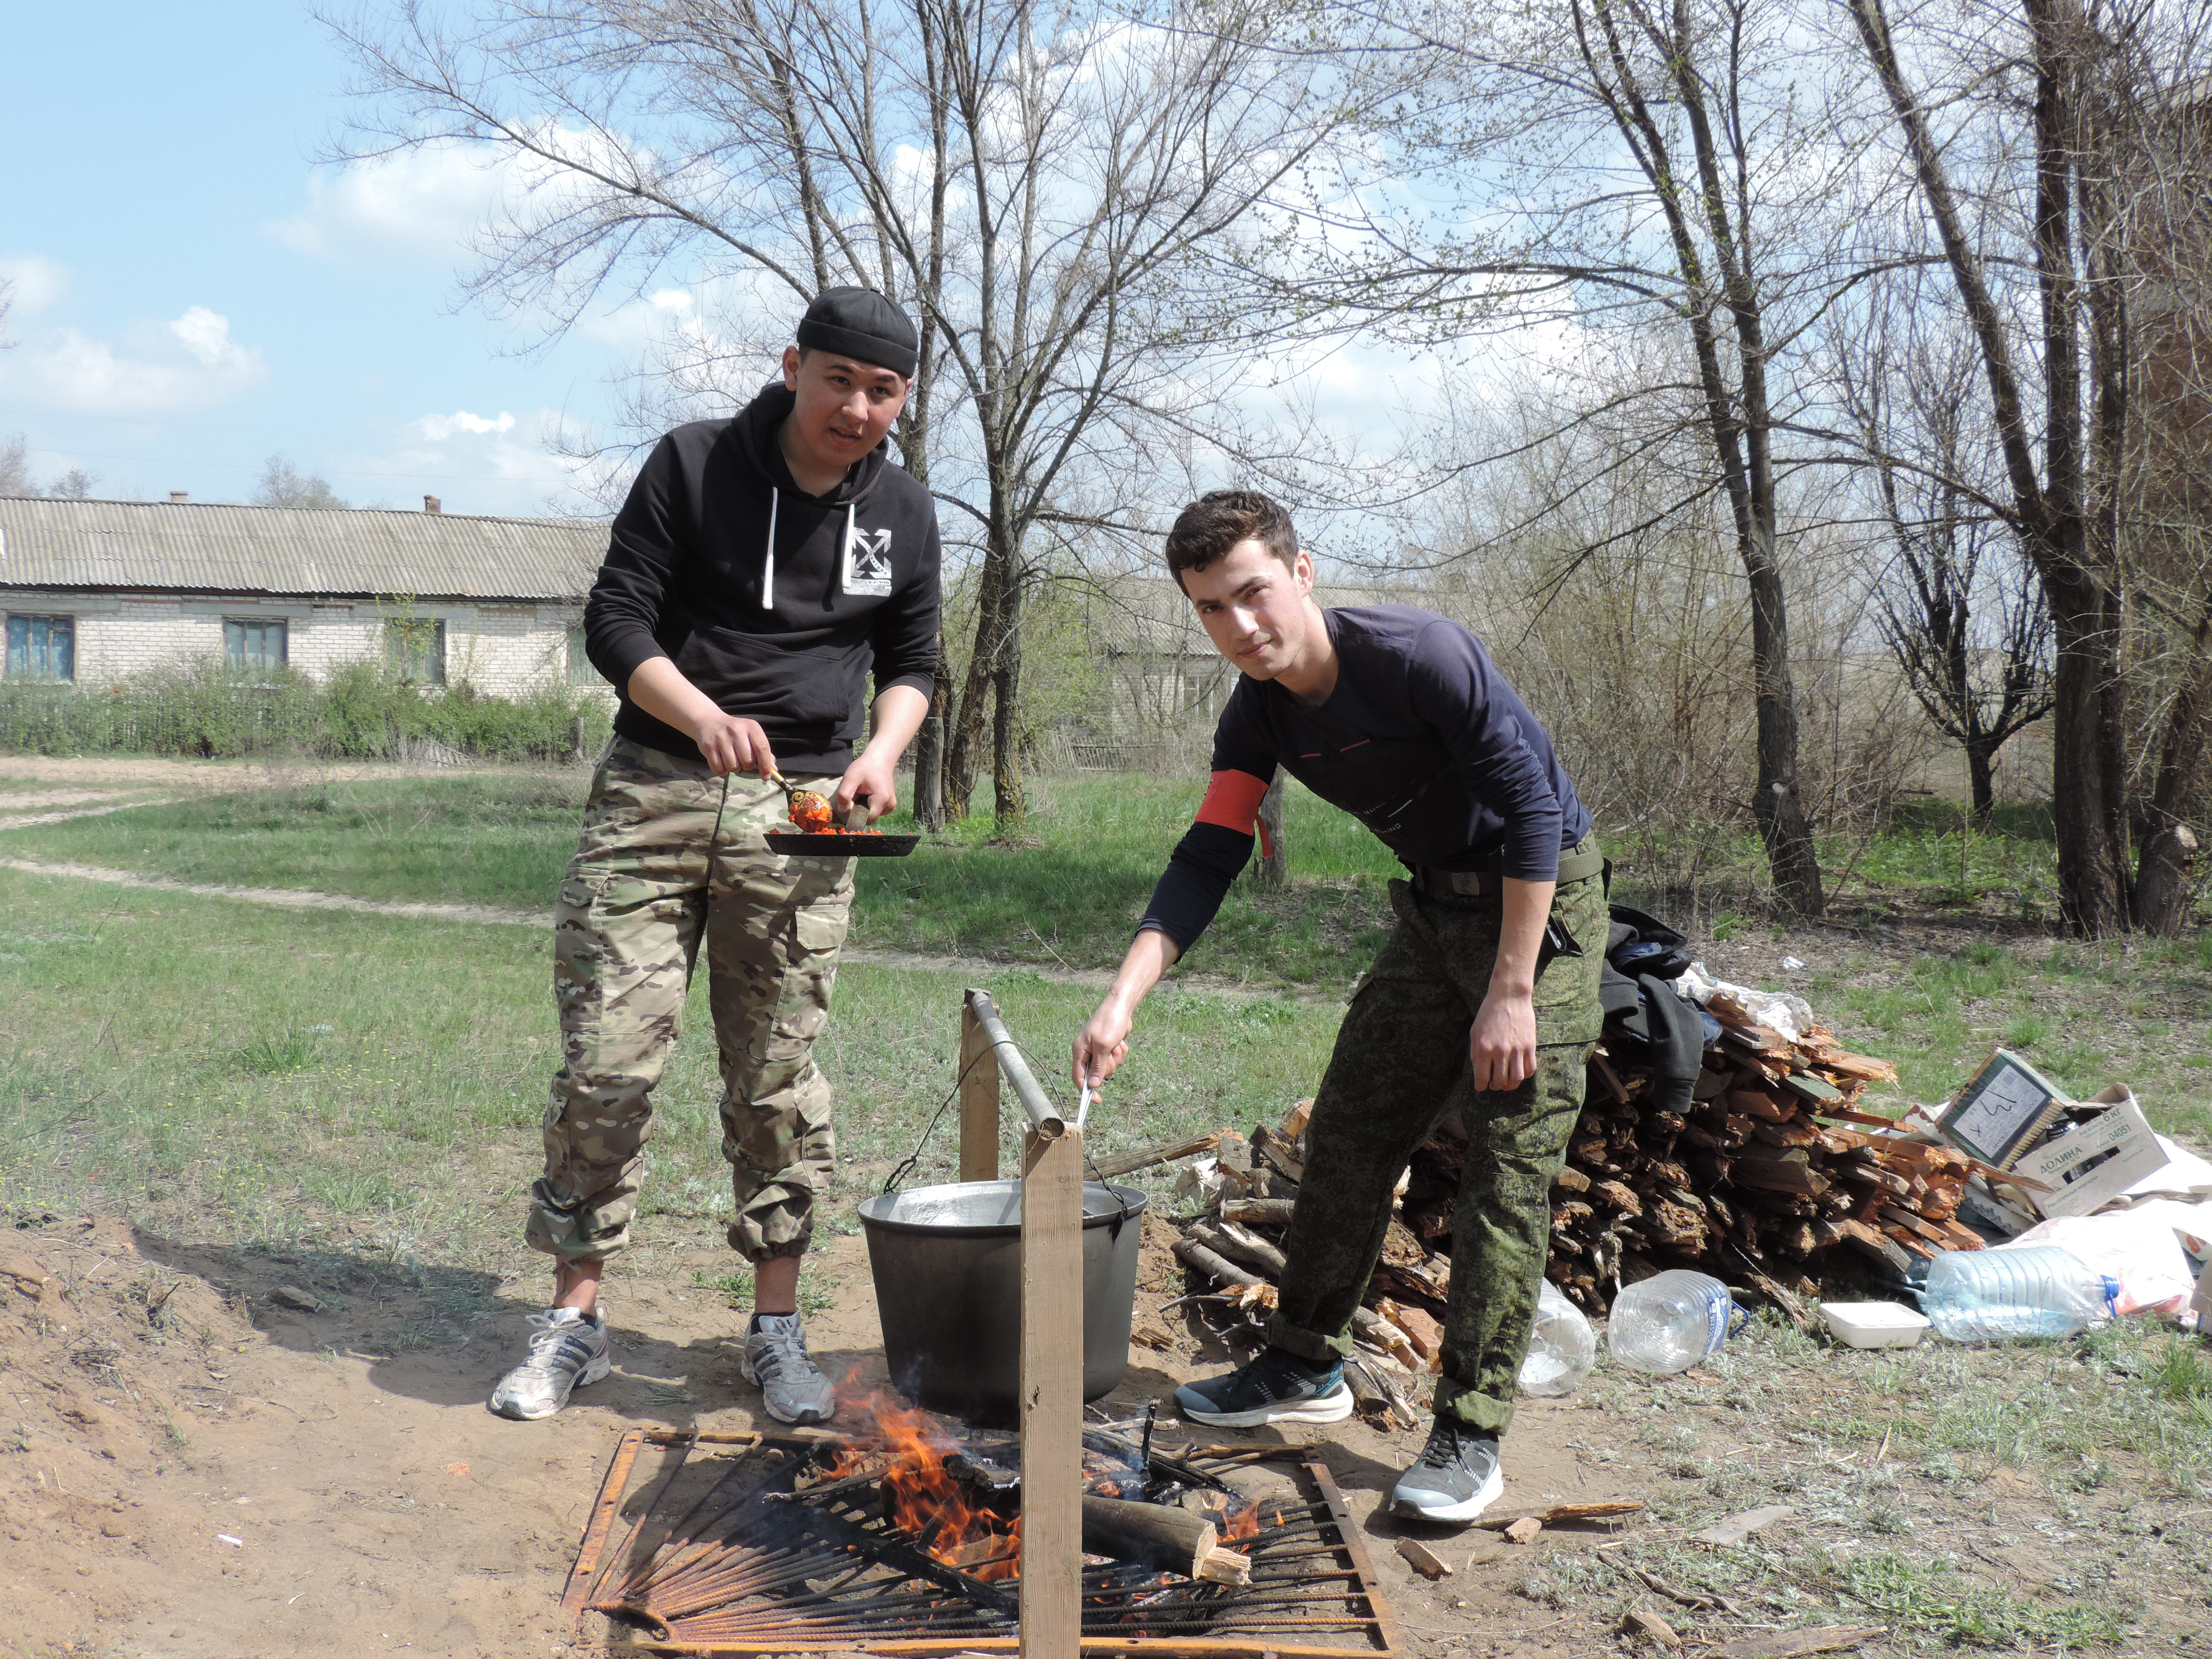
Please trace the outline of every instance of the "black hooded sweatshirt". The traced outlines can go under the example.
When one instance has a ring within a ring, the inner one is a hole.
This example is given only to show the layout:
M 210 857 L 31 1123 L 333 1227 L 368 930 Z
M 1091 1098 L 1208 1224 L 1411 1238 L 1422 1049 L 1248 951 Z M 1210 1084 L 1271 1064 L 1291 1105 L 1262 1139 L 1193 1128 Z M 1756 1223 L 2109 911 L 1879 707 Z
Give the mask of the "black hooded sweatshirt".
M 733 419 L 690 423 L 665 435 L 645 464 L 613 526 L 610 548 L 585 606 L 585 645 L 591 661 L 622 696 L 615 731 L 649 748 L 696 759 L 691 738 L 629 702 L 626 686 L 641 663 L 664 655 L 725 712 L 758 720 L 783 771 L 841 772 L 863 729 L 865 680 L 872 669 L 878 695 L 896 684 L 933 693 L 939 625 L 940 547 L 933 505 L 925 488 L 890 461 L 888 441 L 858 462 L 829 495 L 811 496 L 796 487 L 775 434 L 796 403 L 793 392 L 774 382 Z

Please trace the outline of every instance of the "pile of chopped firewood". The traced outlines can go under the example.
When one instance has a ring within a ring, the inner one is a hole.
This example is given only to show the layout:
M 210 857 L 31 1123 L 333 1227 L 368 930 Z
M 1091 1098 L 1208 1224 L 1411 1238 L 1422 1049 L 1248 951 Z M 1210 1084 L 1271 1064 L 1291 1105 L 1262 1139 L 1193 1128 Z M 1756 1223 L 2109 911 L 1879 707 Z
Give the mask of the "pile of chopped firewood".
M 1894 1080 L 1889 1063 L 1845 1052 L 1817 1024 L 1794 1038 L 1760 1023 L 1742 1000 L 1722 990 L 1707 1005 L 1723 1035 L 1707 1048 L 1686 1111 L 1660 1106 L 1651 1069 L 1601 1043 L 1590 1063 L 1587 1103 L 1553 1189 L 1549 1279 L 1589 1312 L 1603 1314 L 1620 1286 L 1673 1266 L 1705 1270 L 1804 1321 L 1800 1297 L 1863 1279 L 1869 1261 L 1899 1274 L 1941 1250 L 1980 1249 L 1980 1237 L 1953 1218 L 1970 1172 L 1993 1173 L 1955 1150 L 1856 1109 L 1867 1084 Z M 1204 1213 L 1186 1222 L 1175 1254 L 1212 1286 L 1184 1300 L 1223 1313 L 1222 1335 L 1256 1341 L 1285 1265 L 1280 1244 L 1304 1169 L 1307 1101 L 1248 1140 L 1231 1131 L 1138 1155 L 1138 1162 L 1209 1151 L 1214 1162 L 1182 1189 L 1204 1201 Z M 1348 1375 L 1364 1413 L 1383 1423 L 1410 1421 L 1411 1374 L 1437 1364 L 1449 1280 L 1452 1217 L 1469 1141 L 1464 1124 L 1450 1118 L 1415 1154 L 1354 1332 L 1358 1352 Z
M 1665 1267 L 1688 1267 L 1752 1289 L 1794 1313 L 1792 1295 L 1817 1295 L 1823 1282 L 1860 1279 L 1849 1264 L 1869 1258 L 1902 1274 L 1916 1255 L 1981 1248 L 1980 1237 L 1953 1218 L 1973 1162 L 1955 1149 L 1898 1132 L 1893 1121 L 1856 1108 L 1868 1083 L 1895 1079 L 1891 1064 L 1845 1052 L 1817 1024 L 1795 1040 L 1759 1022 L 1740 998 L 1720 991 L 1705 1009 L 1722 1024 L 1721 1041 L 1708 1046 L 1686 1111 L 1664 1110 L 1655 1100 L 1653 1072 L 1601 1048 L 1590 1064 L 1586 1105 L 1553 1190 L 1549 1278 L 1586 1310 L 1603 1312 L 1618 1288 Z M 1468 1144 L 1463 1126 L 1449 1123 L 1416 1153 L 1405 1213 L 1415 1234 L 1448 1250 L 1454 1200 Z

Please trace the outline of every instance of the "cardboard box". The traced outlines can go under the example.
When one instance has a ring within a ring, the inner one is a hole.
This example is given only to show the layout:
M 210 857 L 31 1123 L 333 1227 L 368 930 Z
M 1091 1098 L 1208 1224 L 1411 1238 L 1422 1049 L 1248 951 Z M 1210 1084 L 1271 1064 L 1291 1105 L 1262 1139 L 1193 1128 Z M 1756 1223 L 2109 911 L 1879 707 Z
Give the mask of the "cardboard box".
M 2118 1085 L 2104 1091 L 2089 1104 L 2105 1104 L 2104 1111 L 2018 1158 L 2012 1167 L 2019 1173 L 2050 1184 L 2053 1192 L 2030 1195 L 2045 1217 L 2089 1215 L 2171 1161 L 2129 1091 Z

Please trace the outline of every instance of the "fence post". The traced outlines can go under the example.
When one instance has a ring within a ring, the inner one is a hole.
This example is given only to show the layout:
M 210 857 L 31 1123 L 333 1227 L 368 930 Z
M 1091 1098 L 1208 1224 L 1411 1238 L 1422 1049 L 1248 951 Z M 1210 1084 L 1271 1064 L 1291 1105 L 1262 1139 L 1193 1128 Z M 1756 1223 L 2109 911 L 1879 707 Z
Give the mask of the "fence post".
M 1000 1077 L 995 1048 L 971 1004 L 963 1003 L 961 1025 L 959 1095 L 960 1105 L 959 1178 L 963 1182 L 996 1180 L 999 1175 Z
M 1019 1624 L 1022 1659 L 1077 1659 L 1080 1648 L 1083 1318 L 1083 1133 L 1070 1123 L 1056 1136 L 1038 1129 L 1027 1135 L 1023 1184 L 1021 1258 L 1020 1447 L 1023 1482 Z
M 1084 1152 L 1082 1133 L 1047 1098 L 987 993 L 971 988 L 963 1002 L 963 1066 L 972 1042 L 988 1049 L 991 1096 L 995 1102 L 1001 1070 L 1027 1118 L 1022 1174 L 1018 1408 L 1022 1482 L 1018 1621 L 1021 1659 L 1078 1659 L 1081 1646 L 1083 1282 Z M 969 1119 L 963 1089 L 963 1157 Z

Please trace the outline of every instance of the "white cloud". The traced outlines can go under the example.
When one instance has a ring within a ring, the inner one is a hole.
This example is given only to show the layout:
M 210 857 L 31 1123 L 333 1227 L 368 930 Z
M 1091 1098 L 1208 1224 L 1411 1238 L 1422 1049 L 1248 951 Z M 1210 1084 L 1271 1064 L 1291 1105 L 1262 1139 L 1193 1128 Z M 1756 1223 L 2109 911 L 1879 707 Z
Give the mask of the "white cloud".
M 0 256 L 0 283 L 11 285 L 10 299 L 12 315 L 18 319 L 38 313 L 50 307 L 67 289 L 67 270 L 58 262 L 38 254 Z
M 459 434 L 504 435 L 516 426 L 515 416 L 505 410 L 495 418 L 487 418 L 466 410 L 458 410 L 450 415 L 427 415 L 410 423 L 410 428 L 428 442 L 441 444 Z
M 347 264 L 395 261 L 440 268 L 451 268 L 500 203 L 506 186 L 507 170 L 489 149 L 445 143 L 368 158 L 309 174 L 307 205 L 291 218 L 267 222 L 264 228 L 295 252 Z
M 579 463 L 553 453 L 542 438 L 555 425 L 556 411 L 543 409 L 518 416 L 507 410 L 490 418 L 464 410 L 422 416 L 392 429 L 388 446 L 331 457 L 326 465 L 334 479 L 350 482 L 360 500 L 369 505 L 412 504 L 417 492 L 438 495 L 447 513 L 526 516 L 542 514 L 554 500 L 574 503 L 582 494 L 578 483 Z
M 72 326 L 41 331 L 0 360 L 0 384 L 32 403 L 72 413 L 135 416 L 191 410 L 212 406 L 267 379 L 267 365 L 260 351 L 231 338 L 229 319 L 206 307 L 193 306 L 169 323 L 139 323 L 125 330 L 119 343 L 94 337 Z

